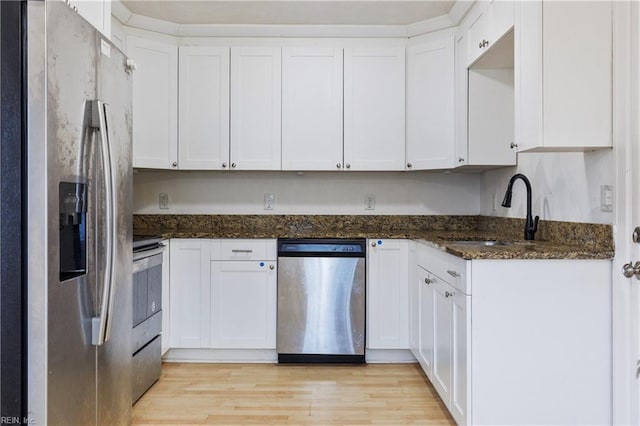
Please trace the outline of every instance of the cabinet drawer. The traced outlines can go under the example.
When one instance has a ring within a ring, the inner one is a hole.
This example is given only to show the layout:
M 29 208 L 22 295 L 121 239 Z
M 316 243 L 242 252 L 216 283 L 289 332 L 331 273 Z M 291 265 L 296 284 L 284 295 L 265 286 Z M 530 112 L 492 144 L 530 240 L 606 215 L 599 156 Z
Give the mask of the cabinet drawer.
M 467 279 L 470 262 L 447 253 L 441 250 L 419 243 L 417 251 L 417 261 L 418 265 L 465 294 L 471 294 L 471 283 Z
M 228 240 L 212 240 L 211 260 L 276 260 L 277 256 L 277 245 L 275 239 L 230 239 Z

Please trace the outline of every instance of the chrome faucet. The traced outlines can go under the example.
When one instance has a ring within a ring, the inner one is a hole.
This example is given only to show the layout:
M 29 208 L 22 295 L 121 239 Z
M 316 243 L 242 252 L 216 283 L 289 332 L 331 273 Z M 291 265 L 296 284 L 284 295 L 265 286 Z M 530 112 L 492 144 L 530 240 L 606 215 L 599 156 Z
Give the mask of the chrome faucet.
M 506 191 L 504 199 L 501 205 L 507 208 L 511 208 L 512 190 L 513 184 L 517 179 L 521 179 L 525 183 L 527 194 L 527 207 L 526 220 L 524 232 L 524 240 L 534 240 L 538 225 L 539 215 L 532 219 L 531 207 L 532 209 L 532 191 L 530 182 L 527 177 L 522 174 L 515 174 L 510 180 Z

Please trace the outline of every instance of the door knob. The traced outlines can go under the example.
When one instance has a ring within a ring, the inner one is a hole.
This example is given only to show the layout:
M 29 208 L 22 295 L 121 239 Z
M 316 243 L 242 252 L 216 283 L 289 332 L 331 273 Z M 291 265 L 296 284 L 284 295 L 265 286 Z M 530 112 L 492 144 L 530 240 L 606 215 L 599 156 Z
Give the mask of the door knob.
M 336 166 L 339 170 L 341 167 L 341 163 L 337 163 Z
M 231 166 L 232 168 L 236 168 L 236 163 L 232 163 Z
M 372 247 L 376 247 L 377 243 L 376 245 L 376 242 L 372 242 L 371 245 Z
M 348 163 L 344 166 L 348 169 L 350 169 L 351 166 L 350 163 Z
M 411 168 L 412 167 L 412 163 L 407 163 L 407 168 Z
M 640 227 L 636 227 L 633 232 L 632 238 L 634 243 L 640 243 Z
M 624 265 L 622 269 L 623 275 L 628 278 L 630 278 L 634 276 L 635 275 L 637 279 L 640 279 L 640 261 L 637 261 L 634 265 L 630 262 Z
M 178 165 L 177 162 L 173 162 L 172 165 L 173 168 L 177 168 Z
M 227 167 L 227 163 L 225 162 L 222 163 L 222 168 L 226 168 Z
M 275 267 L 272 263 L 270 266 L 269 264 L 269 269 L 272 270 L 274 270 Z

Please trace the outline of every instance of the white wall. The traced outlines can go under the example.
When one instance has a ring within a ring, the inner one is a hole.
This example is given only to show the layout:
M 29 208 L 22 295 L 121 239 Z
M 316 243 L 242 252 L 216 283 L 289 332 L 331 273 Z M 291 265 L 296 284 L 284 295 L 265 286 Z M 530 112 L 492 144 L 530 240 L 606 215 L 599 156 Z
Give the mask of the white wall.
M 139 170 L 134 175 L 134 213 L 139 214 L 376 214 L 479 214 L 480 174 L 452 174 L 417 172 L 375 172 L 306 172 L 300 176 L 294 172 L 196 172 Z M 264 193 L 275 193 L 275 209 L 267 211 L 263 209 Z M 158 196 L 161 192 L 169 194 L 169 210 L 159 210 Z M 365 194 L 374 194 L 376 201 L 375 210 L 364 210 Z
M 514 185 L 512 208 L 508 209 L 500 206 L 509 180 L 514 173 L 522 173 L 531 180 L 533 200 L 532 215 L 539 215 L 541 219 L 564 221 L 613 224 L 614 213 L 600 211 L 600 185 L 614 185 L 614 170 L 613 153 L 610 149 L 583 153 L 518 153 L 518 167 L 489 171 L 482 174 L 480 197 L 480 214 L 487 215 L 524 218 L 526 213 L 526 193 L 524 184 L 518 180 Z

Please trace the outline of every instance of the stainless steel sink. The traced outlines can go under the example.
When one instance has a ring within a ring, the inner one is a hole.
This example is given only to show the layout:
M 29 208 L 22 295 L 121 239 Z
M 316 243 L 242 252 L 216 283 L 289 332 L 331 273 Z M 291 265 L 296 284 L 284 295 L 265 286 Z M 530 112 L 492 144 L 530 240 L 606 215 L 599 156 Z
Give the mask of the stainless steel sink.
M 500 241 L 490 240 L 458 240 L 456 241 L 452 241 L 449 243 L 459 245 L 482 246 L 501 246 L 508 245 L 508 243 Z

